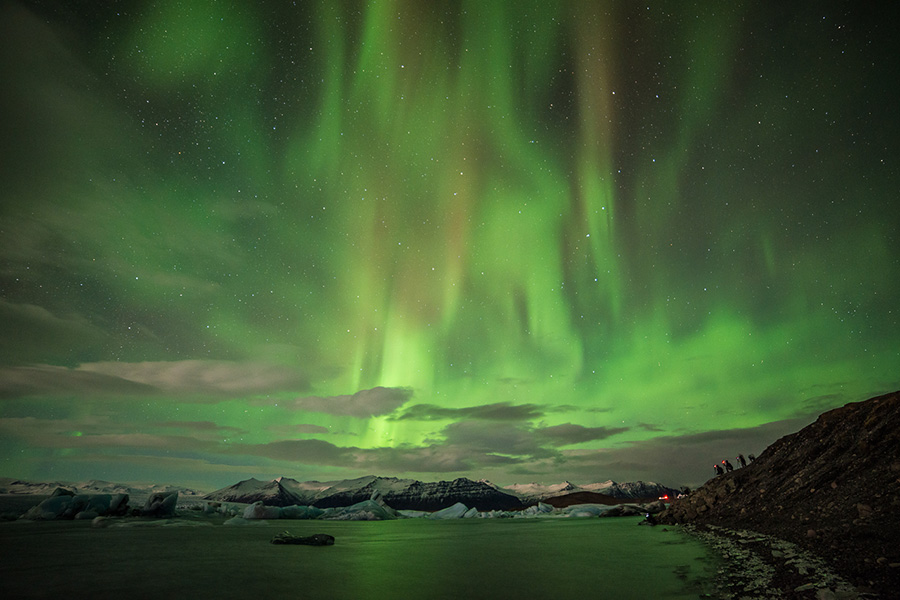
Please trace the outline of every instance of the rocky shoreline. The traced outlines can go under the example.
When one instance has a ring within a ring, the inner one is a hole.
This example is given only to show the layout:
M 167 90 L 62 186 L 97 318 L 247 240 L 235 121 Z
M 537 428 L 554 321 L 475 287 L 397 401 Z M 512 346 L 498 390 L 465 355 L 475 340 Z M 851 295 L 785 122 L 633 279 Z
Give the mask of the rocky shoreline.
M 701 531 L 725 531 L 714 527 L 756 532 L 761 537 L 776 536 L 817 557 L 855 586 L 860 597 L 900 598 L 900 391 L 824 412 L 814 423 L 773 443 L 756 460 L 745 467 L 714 477 L 692 493 L 674 500 L 658 518 L 660 523 L 689 525 Z M 782 588 L 789 591 L 809 582 L 799 582 L 791 589 L 792 578 L 788 576 Z M 800 590 L 795 597 L 811 597 L 808 590 Z M 823 592 L 821 598 L 842 597 Z M 771 564 L 770 551 L 765 551 L 765 560 Z
M 688 525 L 681 526 L 685 532 L 701 540 L 722 560 L 714 584 L 716 596 L 723 600 L 766 600 L 789 599 L 830 600 L 875 600 L 883 598 L 872 591 L 856 588 L 832 569 L 820 558 L 794 544 L 776 537 L 746 530 L 738 530 L 712 525 Z

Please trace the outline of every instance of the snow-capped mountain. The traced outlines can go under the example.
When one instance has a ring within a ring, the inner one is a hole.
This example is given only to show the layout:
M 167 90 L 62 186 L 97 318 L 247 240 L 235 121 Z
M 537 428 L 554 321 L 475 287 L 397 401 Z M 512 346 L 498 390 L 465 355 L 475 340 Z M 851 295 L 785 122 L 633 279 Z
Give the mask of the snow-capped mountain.
M 561 483 L 546 485 L 537 483 L 519 484 L 514 484 L 501 488 L 519 497 L 524 500 L 542 500 L 549 497 L 580 491 L 587 488 L 577 486 L 567 481 Z
M 10 478 L 0 478 L 0 494 L 43 495 L 48 495 L 52 494 L 54 490 L 61 487 L 66 488 L 71 485 L 60 482 L 32 482 Z
M 295 493 L 290 488 L 292 482 L 296 484 L 300 482 L 281 477 L 271 481 L 260 481 L 254 478 L 244 480 L 206 495 L 203 499 L 226 502 L 249 503 L 260 501 L 269 506 L 287 506 L 308 504 L 305 498 Z
M 519 509 L 525 506 L 518 497 L 499 489 L 488 482 L 459 478 L 453 481 L 423 482 L 417 480 L 371 476 L 333 482 L 329 486 L 319 482 L 308 482 L 302 483 L 282 477 L 270 482 L 263 482 L 253 479 L 244 481 L 209 494 L 205 498 L 211 500 L 250 503 L 260 500 L 265 504 L 276 506 L 285 506 L 293 504 L 310 505 L 322 508 L 350 506 L 379 495 L 387 505 L 397 510 L 413 510 L 436 511 L 460 502 L 483 511 Z
M 679 491 L 655 482 L 648 482 L 640 481 L 619 483 L 611 480 L 605 482 L 596 484 L 589 484 L 582 487 L 586 490 L 604 494 L 617 498 L 624 499 L 640 499 L 657 498 L 667 495 L 673 498 L 678 495 Z
M 520 509 L 541 501 L 582 492 L 592 492 L 627 501 L 654 499 L 667 494 L 671 497 L 677 496 L 677 490 L 652 482 L 641 481 L 620 483 L 612 481 L 580 485 L 566 481 L 548 485 L 533 483 L 500 487 L 486 480 L 476 481 L 461 477 L 452 481 L 424 482 L 417 480 L 369 475 L 353 479 L 330 481 L 299 481 L 285 477 L 263 482 L 252 477 L 203 496 L 201 492 L 189 488 L 163 485 L 129 485 L 99 480 L 92 480 L 76 483 L 57 482 L 39 483 L 0 477 L 0 494 L 35 495 L 50 495 L 59 487 L 83 494 L 128 494 L 133 502 L 139 502 L 155 493 L 177 491 L 182 499 L 192 498 L 249 504 L 258 501 L 270 506 L 315 506 L 321 508 L 348 506 L 378 496 L 389 506 L 397 510 L 413 510 L 434 511 L 449 507 L 458 502 L 482 511 Z
M 157 492 L 168 492 L 177 491 L 180 497 L 199 497 L 204 493 L 190 488 L 177 486 L 152 484 L 148 485 L 134 485 L 111 482 L 100 480 L 90 480 L 82 482 L 32 482 L 10 478 L 0 478 L 0 494 L 31 495 L 50 495 L 58 488 L 67 489 L 78 494 L 128 494 L 132 500 L 139 499 L 144 499 Z
M 660 497 L 666 495 L 674 498 L 678 491 L 658 483 L 641 481 L 620 483 L 609 480 L 604 482 L 581 485 L 576 485 L 566 481 L 556 484 L 545 485 L 536 483 L 522 484 L 515 484 L 501 488 L 518 496 L 524 503 L 542 501 L 553 497 L 582 492 L 592 492 L 623 500 L 642 500 Z

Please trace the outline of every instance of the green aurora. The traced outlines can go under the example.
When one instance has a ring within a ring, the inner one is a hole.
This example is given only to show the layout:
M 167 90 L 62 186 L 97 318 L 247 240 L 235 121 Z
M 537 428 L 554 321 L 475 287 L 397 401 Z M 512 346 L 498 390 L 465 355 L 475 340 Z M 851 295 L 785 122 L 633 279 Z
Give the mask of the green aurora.
M 674 485 L 704 482 L 713 462 L 761 449 L 832 407 L 900 388 L 900 117 L 897 112 L 896 37 L 884 11 L 849 1 L 792 7 L 780 2 L 693 2 L 411 1 L 331 2 L 164 0 L 149 2 L 3 2 L 0 6 L 2 208 L 0 212 L 0 455 L 3 475 L 42 480 L 93 478 L 180 483 L 212 489 L 252 476 L 336 479 L 373 473 L 431 480 L 467 476 L 501 483 L 651 479 Z

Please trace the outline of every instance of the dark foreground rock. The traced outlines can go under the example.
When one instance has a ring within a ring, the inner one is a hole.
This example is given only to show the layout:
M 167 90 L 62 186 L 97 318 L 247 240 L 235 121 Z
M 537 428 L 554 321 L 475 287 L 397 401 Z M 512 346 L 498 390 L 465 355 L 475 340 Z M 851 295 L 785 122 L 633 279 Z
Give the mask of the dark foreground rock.
M 714 478 L 686 497 L 676 500 L 658 517 L 662 523 L 689 523 L 699 526 L 711 525 L 767 534 L 792 543 L 818 557 L 863 593 L 874 592 L 885 598 L 900 598 L 900 391 L 826 412 L 805 429 L 776 441 L 748 466 Z
M 275 536 L 271 541 L 272 544 L 281 545 L 300 545 L 323 546 L 334 545 L 335 539 L 333 536 L 326 534 L 314 534 L 310 536 L 295 536 L 286 531 Z

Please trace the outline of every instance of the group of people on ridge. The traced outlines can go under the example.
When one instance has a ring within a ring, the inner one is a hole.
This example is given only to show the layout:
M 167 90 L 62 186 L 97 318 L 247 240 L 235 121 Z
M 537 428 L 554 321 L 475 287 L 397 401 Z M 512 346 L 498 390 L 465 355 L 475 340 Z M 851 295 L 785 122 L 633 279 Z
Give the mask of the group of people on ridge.
M 734 470 L 733 465 L 726 459 L 721 461 L 721 465 L 715 463 L 713 467 L 717 475 L 721 475 L 726 472 L 730 472 Z M 742 454 L 738 454 L 737 459 L 741 467 L 747 467 L 747 460 Z M 750 462 L 755 461 L 755 456 L 751 453 L 748 457 Z

